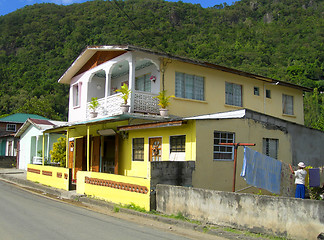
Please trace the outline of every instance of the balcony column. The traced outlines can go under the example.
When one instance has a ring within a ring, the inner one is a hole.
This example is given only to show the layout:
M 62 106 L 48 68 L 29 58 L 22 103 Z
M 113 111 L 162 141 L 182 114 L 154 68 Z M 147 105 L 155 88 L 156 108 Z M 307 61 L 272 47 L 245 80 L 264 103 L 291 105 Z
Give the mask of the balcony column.
M 105 81 L 106 79 L 105 86 L 105 110 L 107 110 L 108 104 L 108 96 L 112 95 L 111 94 L 111 74 L 109 74 L 109 73 L 106 69 L 105 73 L 106 73 Z
M 131 113 L 134 112 L 134 105 L 135 87 L 135 71 L 136 63 L 135 58 L 132 53 L 129 63 L 129 88 L 131 91 L 130 95 L 130 99 L 129 99 L 128 103 L 130 106 L 130 111 Z

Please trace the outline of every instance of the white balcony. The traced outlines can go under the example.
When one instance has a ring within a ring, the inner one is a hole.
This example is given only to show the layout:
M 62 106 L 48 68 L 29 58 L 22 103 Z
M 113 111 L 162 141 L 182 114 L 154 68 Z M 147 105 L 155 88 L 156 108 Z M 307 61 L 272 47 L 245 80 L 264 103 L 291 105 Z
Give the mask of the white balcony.
M 135 92 L 133 96 L 134 96 L 134 101 L 128 101 L 133 102 L 133 106 L 131 105 L 130 111 L 132 112 L 152 114 L 158 114 L 159 112 L 158 99 L 153 98 L 158 95 L 144 92 Z M 119 106 L 123 104 L 123 100 L 120 93 L 103 98 L 99 99 L 98 98 L 99 106 L 97 110 L 98 114 L 97 118 L 113 116 L 117 115 L 122 114 L 121 107 Z M 90 120 L 90 112 L 89 103 L 88 101 L 86 111 L 86 118 Z

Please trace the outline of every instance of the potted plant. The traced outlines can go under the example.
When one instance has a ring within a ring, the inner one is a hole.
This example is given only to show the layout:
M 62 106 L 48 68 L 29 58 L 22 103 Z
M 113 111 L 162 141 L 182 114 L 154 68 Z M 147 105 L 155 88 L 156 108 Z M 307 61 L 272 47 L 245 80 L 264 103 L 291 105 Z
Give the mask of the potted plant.
M 131 92 L 131 90 L 129 90 L 128 86 L 125 82 L 121 87 L 121 88 L 114 91 L 119 92 L 122 94 L 121 96 L 124 101 L 124 102 L 121 106 L 122 112 L 125 113 L 129 111 L 129 107 L 131 106 L 127 105 L 127 103 L 128 99 Z
M 166 95 L 166 90 L 162 90 L 164 91 L 160 91 L 158 96 L 154 97 L 157 98 L 159 101 L 158 105 L 162 108 L 158 109 L 160 110 L 160 114 L 163 118 L 164 117 L 168 116 L 168 110 L 167 108 L 170 104 L 170 98 L 171 98 L 175 97 L 173 95 L 169 96 Z
M 96 112 L 97 107 L 98 109 L 99 103 L 97 99 L 97 97 L 93 97 L 92 96 L 91 101 L 89 105 L 90 111 L 91 109 L 90 113 L 90 117 L 93 118 L 97 117 L 98 113 L 99 112 Z

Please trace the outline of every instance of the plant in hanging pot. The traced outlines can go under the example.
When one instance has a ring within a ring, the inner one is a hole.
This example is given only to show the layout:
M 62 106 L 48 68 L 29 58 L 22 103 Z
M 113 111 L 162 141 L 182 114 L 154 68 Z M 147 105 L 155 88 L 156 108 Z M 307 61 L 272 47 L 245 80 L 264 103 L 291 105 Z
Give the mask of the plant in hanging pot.
M 125 113 L 129 111 L 129 107 L 131 106 L 127 105 L 127 103 L 128 99 L 131 92 L 131 90 L 129 90 L 128 86 L 125 82 L 121 87 L 121 88 L 114 91 L 119 92 L 122 94 L 121 96 L 124 101 L 124 102 L 121 106 L 122 112 Z
M 161 107 L 160 110 L 160 114 L 163 118 L 164 117 L 168 116 L 168 110 L 167 108 L 170 104 L 170 98 L 171 98 L 175 97 L 173 95 L 167 96 L 166 94 L 166 90 L 161 90 L 163 91 L 160 91 L 158 96 L 157 96 L 153 98 L 157 98 L 159 101 L 158 105 Z
M 98 113 L 97 111 L 96 113 L 96 110 L 99 106 L 99 101 L 98 103 L 97 97 L 93 97 L 92 96 L 91 101 L 89 105 L 90 111 L 90 117 L 93 118 L 97 117 Z

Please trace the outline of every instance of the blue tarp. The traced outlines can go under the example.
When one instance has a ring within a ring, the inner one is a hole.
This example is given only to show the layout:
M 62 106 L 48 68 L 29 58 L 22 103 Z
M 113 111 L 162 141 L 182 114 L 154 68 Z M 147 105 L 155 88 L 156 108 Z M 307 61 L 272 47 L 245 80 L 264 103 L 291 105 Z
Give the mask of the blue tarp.
M 247 184 L 260 188 L 265 189 L 273 193 L 280 194 L 281 171 L 282 163 L 279 161 L 268 156 L 262 154 L 247 147 L 244 147 L 244 155 L 243 166 L 241 176 L 246 180 Z

